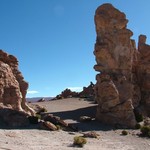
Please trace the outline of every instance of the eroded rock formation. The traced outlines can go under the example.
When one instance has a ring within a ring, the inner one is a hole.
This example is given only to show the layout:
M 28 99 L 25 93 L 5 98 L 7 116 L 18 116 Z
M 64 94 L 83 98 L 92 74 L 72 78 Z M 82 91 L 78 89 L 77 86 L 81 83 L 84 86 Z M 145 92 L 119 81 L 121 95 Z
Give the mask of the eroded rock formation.
M 94 90 L 94 85 L 91 81 L 90 84 L 90 85 L 86 87 L 83 87 L 83 90 L 79 93 L 79 97 L 82 98 L 88 98 L 92 100 L 94 100 L 95 95 Z
M 136 50 L 135 41 L 129 38 L 134 34 L 130 30 L 126 28 L 128 21 L 126 18 L 125 14 L 121 12 L 110 4 L 104 4 L 97 8 L 95 16 L 95 21 L 97 37 L 95 46 L 94 55 L 95 55 L 97 64 L 93 67 L 97 71 L 101 73 L 96 76 L 97 82 L 95 88 L 96 100 L 98 103 L 98 107 L 97 111 L 96 118 L 101 121 L 112 124 L 118 124 L 127 127 L 134 127 L 136 123 L 135 115 L 134 113 L 137 109 L 141 110 L 141 102 L 145 107 L 147 104 L 147 110 L 150 105 L 150 46 L 145 44 L 146 38 L 145 36 L 140 36 L 138 50 Z
M 13 56 L 8 54 L 1 50 L 0 51 L 0 103 L 1 103 L 5 106 L 9 106 L 8 110 L 10 107 L 14 110 L 20 111 L 32 114 L 32 115 L 34 114 L 34 110 L 29 107 L 26 103 L 26 99 L 25 99 L 27 91 L 28 85 L 28 84 L 24 79 L 21 73 L 18 69 L 18 60 Z M 1 108 L 2 110 L 2 107 Z

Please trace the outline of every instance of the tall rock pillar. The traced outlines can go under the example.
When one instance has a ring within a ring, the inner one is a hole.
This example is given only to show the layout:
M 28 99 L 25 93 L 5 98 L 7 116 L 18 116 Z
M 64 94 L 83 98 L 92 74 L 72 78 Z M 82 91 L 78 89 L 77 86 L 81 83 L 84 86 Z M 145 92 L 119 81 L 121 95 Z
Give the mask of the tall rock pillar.
M 136 68 L 139 86 L 140 86 L 141 94 L 140 110 L 142 111 L 145 116 L 149 116 L 150 118 L 150 45 L 146 44 L 146 36 L 144 35 L 140 35 L 139 38 L 138 46 L 139 56 L 138 64 L 137 64 Z
M 95 21 L 97 37 L 95 47 L 94 53 L 97 64 L 93 67 L 96 71 L 100 72 L 96 77 L 97 82 L 95 89 L 96 95 L 96 99 L 98 103 L 96 118 L 101 121 L 107 123 L 112 124 L 116 124 L 121 125 L 127 127 L 134 127 L 136 123 L 135 117 L 133 109 L 134 109 L 132 101 L 134 87 L 132 83 L 132 69 L 133 59 L 135 48 L 135 42 L 129 38 L 134 34 L 128 29 L 126 28 L 128 21 L 126 18 L 125 14 L 121 12 L 115 8 L 110 4 L 104 4 L 97 8 L 95 15 Z

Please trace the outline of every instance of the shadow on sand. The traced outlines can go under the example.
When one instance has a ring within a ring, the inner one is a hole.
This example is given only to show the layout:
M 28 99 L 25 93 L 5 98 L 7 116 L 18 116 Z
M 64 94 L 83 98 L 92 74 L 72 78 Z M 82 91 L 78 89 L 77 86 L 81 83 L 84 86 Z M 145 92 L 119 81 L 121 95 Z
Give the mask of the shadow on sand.
M 68 111 L 64 111 L 51 113 L 55 116 L 59 116 L 61 119 L 66 120 L 73 120 L 72 122 L 74 123 L 69 123 L 78 129 L 80 131 L 94 131 L 92 130 L 96 131 L 103 130 L 101 131 L 106 131 L 114 129 L 113 127 L 99 122 L 95 120 L 96 108 L 98 106 L 89 106 L 91 107 L 82 108 L 74 110 Z M 88 116 L 95 119 L 91 120 L 93 121 L 81 122 L 79 121 L 80 116 Z

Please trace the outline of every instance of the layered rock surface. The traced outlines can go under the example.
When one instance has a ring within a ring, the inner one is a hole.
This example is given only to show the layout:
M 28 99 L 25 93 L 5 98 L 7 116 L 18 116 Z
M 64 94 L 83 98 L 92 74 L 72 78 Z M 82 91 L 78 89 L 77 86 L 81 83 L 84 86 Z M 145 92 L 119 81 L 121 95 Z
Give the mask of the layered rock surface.
M 134 34 L 130 30 L 126 28 L 128 21 L 126 18 L 125 14 L 121 12 L 110 4 L 104 4 L 97 8 L 95 15 L 95 21 L 97 37 L 95 47 L 94 53 L 97 64 L 93 67 L 97 71 L 101 73 L 96 76 L 97 82 L 95 88 L 96 100 L 98 103 L 97 116 L 96 114 L 97 119 L 107 123 L 114 124 L 118 124 L 127 127 L 134 127 L 136 123 L 135 114 L 134 115 L 135 110 L 140 108 L 141 102 L 143 103 L 143 107 L 146 103 L 149 107 L 150 99 L 150 85 L 149 81 L 150 75 L 150 66 L 149 62 L 150 58 L 150 46 L 146 45 L 145 42 L 146 41 L 145 36 L 140 36 L 138 50 L 136 50 L 135 41 L 129 38 Z
M 9 106 L 8 109 L 11 108 L 12 110 L 21 111 L 27 113 L 34 114 L 34 110 L 29 107 L 26 103 L 26 99 L 25 99 L 27 91 L 28 85 L 28 84 L 24 79 L 21 73 L 18 69 L 18 60 L 13 56 L 8 54 L 1 50 L 0 51 L 0 103 L 5 106 L 4 108 L 6 109 L 6 106 Z M 3 109 L 3 107 L 0 108 L 1 109 Z

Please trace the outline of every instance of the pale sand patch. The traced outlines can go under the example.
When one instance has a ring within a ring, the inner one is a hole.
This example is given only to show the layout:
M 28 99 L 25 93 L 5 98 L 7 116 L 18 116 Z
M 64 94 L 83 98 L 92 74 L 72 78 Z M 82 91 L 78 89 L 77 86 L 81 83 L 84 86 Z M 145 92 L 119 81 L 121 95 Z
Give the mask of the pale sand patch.
M 127 130 L 131 133 L 126 136 L 121 136 L 120 134 L 122 130 L 114 130 L 110 127 L 99 123 L 95 121 L 88 123 L 79 123 L 78 120 L 79 116 L 83 115 L 94 116 L 95 110 L 95 105 L 90 102 L 85 101 L 77 99 L 63 99 L 65 100 L 60 100 L 45 102 L 41 102 L 37 104 L 44 106 L 49 110 L 47 111 L 56 115 L 60 116 L 68 122 L 78 126 L 80 130 L 85 131 L 94 130 L 101 135 L 100 136 L 99 139 L 93 139 L 87 138 L 87 144 L 82 148 L 72 147 L 73 139 L 75 135 L 80 135 L 82 134 L 73 132 L 71 133 L 63 131 L 47 131 L 35 129 L 11 129 L 13 130 L 7 129 L 0 129 L 0 150 L 72 150 L 78 150 L 82 149 L 87 150 L 150 150 L 150 140 L 145 138 L 141 138 L 136 135 L 139 131 L 135 130 Z

